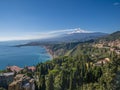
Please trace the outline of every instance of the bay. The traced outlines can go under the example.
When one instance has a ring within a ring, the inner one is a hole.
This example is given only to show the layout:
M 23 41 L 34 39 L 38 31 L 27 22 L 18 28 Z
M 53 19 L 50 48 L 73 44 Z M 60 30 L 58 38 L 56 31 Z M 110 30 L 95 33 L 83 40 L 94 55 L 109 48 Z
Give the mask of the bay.
M 0 70 L 4 69 L 7 67 L 5 66 L 10 66 L 15 65 L 21 67 L 36 65 L 38 63 L 42 62 L 46 62 L 46 61 L 51 59 L 50 55 L 47 53 L 46 49 L 40 46 L 32 46 L 16 47 L 10 47 L 13 45 L 21 43 L 20 44 L 22 43 L 18 42 L 3 42 L 1 43 L 0 44 Z

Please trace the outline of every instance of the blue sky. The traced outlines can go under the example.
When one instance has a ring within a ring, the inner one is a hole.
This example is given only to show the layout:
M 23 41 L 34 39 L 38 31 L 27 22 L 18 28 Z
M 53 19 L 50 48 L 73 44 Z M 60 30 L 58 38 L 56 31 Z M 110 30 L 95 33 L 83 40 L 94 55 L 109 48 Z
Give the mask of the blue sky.
M 0 0 L 0 40 L 15 39 L 22 39 L 27 36 L 33 38 L 31 37 L 36 38 L 36 37 L 41 35 L 41 37 L 46 35 L 48 36 L 50 35 L 45 34 L 45 33 L 54 31 L 63 30 L 69 29 L 80 28 L 84 30 L 92 31 L 103 32 L 111 33 L 115 31 L 120 30 L 120 0 Z M 43 32 L 44 34 L 42 35 Z

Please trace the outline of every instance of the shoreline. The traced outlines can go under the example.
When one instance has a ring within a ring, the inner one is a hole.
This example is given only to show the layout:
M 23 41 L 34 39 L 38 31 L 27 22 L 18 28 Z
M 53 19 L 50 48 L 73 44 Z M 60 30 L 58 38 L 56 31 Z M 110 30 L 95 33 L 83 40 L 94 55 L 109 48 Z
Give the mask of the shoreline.
M 51 60 L 54 59 L 54 55 L 52 50 L 47 47 L 47 46 L 44 45 L 42 46 L 45 50 L 46 48 L 46 50 L 49 55 Z

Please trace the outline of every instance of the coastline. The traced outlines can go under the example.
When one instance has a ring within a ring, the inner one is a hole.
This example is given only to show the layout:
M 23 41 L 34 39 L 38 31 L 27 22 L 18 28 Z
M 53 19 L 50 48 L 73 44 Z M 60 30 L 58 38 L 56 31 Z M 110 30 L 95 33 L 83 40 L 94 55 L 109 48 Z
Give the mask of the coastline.
M 50 57 L 51 60 L 55 58 L 54 57 L 53 51 L 46 46 L 44 44 L 43 48 L 45 48 Z
M 31 43 L 29 44 L 17 45 L 13 47 L 19 47 L 32 46 L 41 46 L 46 50 L 50 57 L 50 59 L 53 59 L 55 57 L 54 52 L 48 47 L 50 46 L 44 45 L 40 44 L 42 45 L 39 44 Z

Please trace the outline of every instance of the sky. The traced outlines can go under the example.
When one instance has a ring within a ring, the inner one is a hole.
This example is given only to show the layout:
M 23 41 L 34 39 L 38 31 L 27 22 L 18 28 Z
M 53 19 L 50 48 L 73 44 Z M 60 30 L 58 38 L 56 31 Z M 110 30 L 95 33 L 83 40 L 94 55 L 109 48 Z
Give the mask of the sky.
M 54 36 L 52 32 L 57 31 L 62 31 L 74 29 L 79 28 L 83 30 L 99 32 L 111 33 L 119 30 L 120 32 L 120 0 L 0 0 L 0 41 L 9 40 L 28 39 L 32 39 L 48 37 Z

